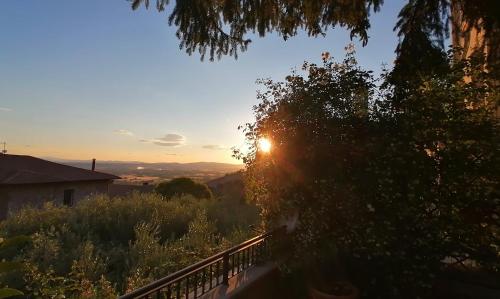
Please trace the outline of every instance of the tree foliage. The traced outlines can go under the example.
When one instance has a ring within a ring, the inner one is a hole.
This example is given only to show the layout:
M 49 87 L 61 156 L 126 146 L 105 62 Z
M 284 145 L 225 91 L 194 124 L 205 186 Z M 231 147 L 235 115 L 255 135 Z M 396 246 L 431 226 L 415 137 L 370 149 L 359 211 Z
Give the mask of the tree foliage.
M 175 196 L 190 195 L 196 198 L 203 198 L 208 199 L 212 198 L 212 193 L 208 186 L 204 184 L 195 182 L 193 179 L 187 178 L 182 177 L 180 178 L 176 178 L 169 181 L 158 184 L 155 190 L 158 193 L 167 198 L 171 198 Z
M 257 96 L 262 102 L 254 108 L 256 121 L 245 126 L 246 137 L 253 150 L 245 156 L 249 195 L 262 206 L 267 222 L 278 222 L 286 215 L 298 215 L 298 223 L 294 235 L 296 246 L 293 259 L 302 266 L 331 259 L 338 251 L 355 275 L 351 278 L 372 298 L 409 298 L 426 295 L 443 268 L 474 261 L 478 266 L 496 272 L 500 271 L 500 150 L 500 127 L 494 112 L 500 101 L 500 92 L 495 82 L 496 74 L 482 71 L 482 63 L 452 61 L 451 55 L 447 58 L 448 72 L 423 77 L 405 93 L 395 92 L 398 88 L 388 82 L 378 82 L 370 72 L 359 68 L 352 52 L 341 62 L 337 63 L 324 54 L 324 65 L 304 64 L 303 73 L 294 72 L 283 82 L 262 81 L 267 89 Z M 257 141 L 261 137 L 272 139 L 273 147 L 271 154 L 258 152 Z M 474 82 L 464 82 L 463 77 L 474 76 Z
M 226 55 L 237 57 L 239 51 L 245 51 L 251 41 L 247 35 L 255 33 L 262 37 L 272 32 L 276 32 L 285 39 L 296 35 L 299 29 L 305 30 L 309 36 L 324 35 L 327 30 L 336 26 L 346 27 L 351 33 L 351 37 L 359 37 L 365 45 L 368 39 L 369 15 L 371 10 L 377 11 L 382 4 L 383 0 L 352 0 L 348 1 L 340 0 L 237 0 L 192 0 L 188 1 L 176 1 L 170 11 L 168 23 L 177 27 L 177 37 L 181 40 L 180 47 L 185 49 L 188 54 L 199 52 L 202 58 L 208 53 L 210 60 Z M 156 8 L 161 11 L 165 10 L 170 4 L 170 0 L 156 0 Z M 138 9 L 142 3 L 148 8 L 150 0 L 131 0 L 133 9 Z
M 359 37 L 364 46 L 368 40 L 369 19 L 370 13 L 379 11 L 383 4 L 383 0 L 240 0 L 191 0 L 189 1 L 176 1 L 169 10 L 168 24 L 177 27 L 177 37 L 181 40 L 180 49 L 184 48 L 188 54 L 200 52 L 202 60 L 208 53 L 210 60 L 226 55 L 237 57 L 239 51 L 245 51 L 250 43 L 249 35 L 255 33 L 262 37 L 274 31 L 285 39 L 296 35 L 299 30 L 303 30 L 313 37 L 326 34 L 327 30 L 339 25 L 350 31 L 351 37 Z M 446 61 L 443 51 L 444 41 L 449 35 L 450 6 L 454 6 L 463 13 L 464 20 L 471 26 L 479 24 L 485 30 L 486 38 L 498 41 L 500 36 L 499 11 L 500 6 L 496 0 L 408 0 L 399 15 L 395 29 L 401 39 L 397 48 L 398 57 L 397 64 L 413 70 L 427 71 L 433 70 L 437 58 L 441 62 Z M 143 4 L 149 8 L 150 0 L 130 0 L 133 9 L 137 9 Z M 169 7 L 170 0 L 156 0 L 156 7 L 160 12 Z M 493 42 L 490 53 L 498 59 L 499 51 L 497 43 Z M 401 76 L 409 72 L 401 71 Z

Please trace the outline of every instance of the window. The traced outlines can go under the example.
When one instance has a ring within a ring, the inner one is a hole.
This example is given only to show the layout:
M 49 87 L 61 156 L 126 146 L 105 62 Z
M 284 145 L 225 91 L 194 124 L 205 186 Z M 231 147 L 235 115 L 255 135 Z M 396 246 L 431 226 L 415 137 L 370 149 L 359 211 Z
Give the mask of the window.
M 63 191 L 65 192 L 64 193 L 63 204 L 67 206 L 71 206 L 73 205 L 74 197 L 74 189 L 67 189 Z

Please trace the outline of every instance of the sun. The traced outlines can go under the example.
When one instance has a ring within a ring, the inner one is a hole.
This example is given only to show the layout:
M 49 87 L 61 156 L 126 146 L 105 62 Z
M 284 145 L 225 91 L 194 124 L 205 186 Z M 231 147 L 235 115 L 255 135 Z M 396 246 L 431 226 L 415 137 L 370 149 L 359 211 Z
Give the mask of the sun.
M 265 153 L 269 153 L 271 150 L 272 145 L 269 139 L 265 138 L 260 138 L 258 141 L 258 147 L 261 151 Z

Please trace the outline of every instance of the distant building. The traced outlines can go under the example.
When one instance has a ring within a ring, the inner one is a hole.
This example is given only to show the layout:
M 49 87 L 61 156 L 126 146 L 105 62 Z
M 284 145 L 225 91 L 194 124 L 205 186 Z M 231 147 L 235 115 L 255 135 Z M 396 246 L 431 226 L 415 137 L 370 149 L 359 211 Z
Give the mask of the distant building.
M 5 219 L 9 213 L 13 212 L 26 205 L 40 207 L 46 202 L 51 201 L 57 204 L 71 206 L 80 200 L 92 194 L 107 194 L 111 183 L 120 177 L 113 175 L 60 164 L 29 156 L 17 155 L 0 154 L 0 219 Z

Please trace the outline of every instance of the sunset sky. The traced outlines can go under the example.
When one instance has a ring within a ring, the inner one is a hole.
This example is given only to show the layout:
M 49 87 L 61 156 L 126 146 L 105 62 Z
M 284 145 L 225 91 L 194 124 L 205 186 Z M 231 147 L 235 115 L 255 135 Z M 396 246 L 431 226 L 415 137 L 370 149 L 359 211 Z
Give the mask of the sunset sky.
M 93 0 L 79 1 L 57 0 L 26 0 L 22 1 L 2 1 L 0 12 L 0 142 L 6 141 L 9 153 L 70 159 L 87 159 L 156 162 L 186 162 L 205 161 L 239 163 L 231 157 L 230 147 L 243 147 L 243 134 L 236 129 L 238 125 L 252 120 L 252 106 L 257 103 L 255 79 L 268 77 L 282 81 L 292 68 L 300 66 L 304 60 L 319 62 L 322 52 L 328 51 L 335 57 L 343 57 L 344 47 L 350 42 L 348 33 L 342 29 L 330 30 L 326 38 L 308 38 L 304 33 L 287 41 L 273 34 L 263 38 L 253 37 L 247 52 L 241 53 L 239 59 L 225 57 L 220 61 L 201 61 L 198 55 L 189 56 L 179 49 L 174 27 L 168 27 L 166 14 L 153 9 L 133 11 L 125 0 Z M 364 48 L 356 41 L 358 57 L 362 66 L 379 71 L 383 62 L 392 65 L 397 38 L 392 30 L 403 1 L 386 0 L 381 12 L 373 15 L 369 44 Z

